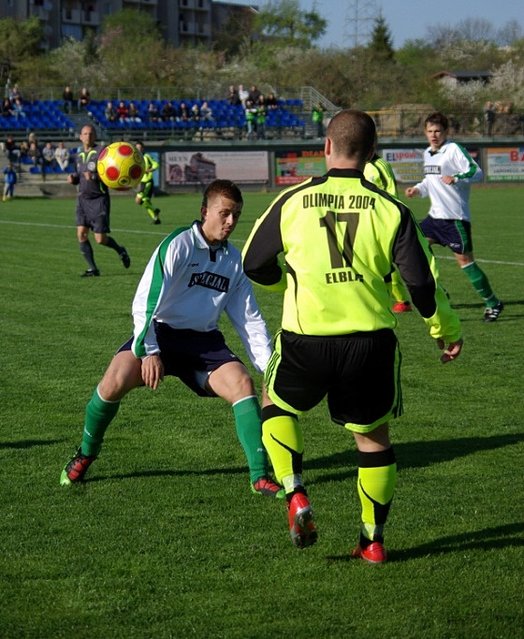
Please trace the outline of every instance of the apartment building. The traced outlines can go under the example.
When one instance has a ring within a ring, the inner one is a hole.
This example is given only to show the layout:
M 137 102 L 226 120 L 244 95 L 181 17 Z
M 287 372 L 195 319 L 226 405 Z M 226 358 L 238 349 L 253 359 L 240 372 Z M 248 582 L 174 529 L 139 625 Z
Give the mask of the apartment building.
M 0 0 L 0 19 L 10 17 L 20 21 L 35 16 L 41 21 L 44 31 L 43 47 L 48 50 L 59 46 L 65 38 L 82 40 L 88 31 L 99 31 L 105 16 L 111 15 L 123 9 L 131 8 L 146 12 L 152 16 L 159 26 L 166 41 L 176 47 L 201 44 L 210 47 L 213 40 L 213 32 L 226 24 L 232 12 L 255 12 L 258 7 L 251 5 L 239 5 L 209 0 Z

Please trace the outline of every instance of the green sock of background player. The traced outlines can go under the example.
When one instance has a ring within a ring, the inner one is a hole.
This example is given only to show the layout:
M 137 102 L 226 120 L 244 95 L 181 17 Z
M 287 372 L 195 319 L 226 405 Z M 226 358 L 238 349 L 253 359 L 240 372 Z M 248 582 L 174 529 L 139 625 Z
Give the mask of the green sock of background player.
M 461 268 L 476 291 L 481 297 L 488 307 L 494 307 L 499 301 L 493 292 L 487 277 L 480 267 L 478 266 L 476 262 L 471 262 L 471 263 Z
M 256 397 L 251 396 L 241 400 L 233 405 L 233 411 L 235 418 L 237 436 L 242 446 L 247 459 L 250 475 L 250 480 L 254 482 L 261 477 L 268 475 L 268 463 L 267 454 L 261 442 L 260 406 Z M 81 447 L 81 451 L 84 455 L 96 457 L 100 451 L 107 428 L 119 410 L 120 402 L 109 402 L 101 398 L 97 387 L 86 407 Z

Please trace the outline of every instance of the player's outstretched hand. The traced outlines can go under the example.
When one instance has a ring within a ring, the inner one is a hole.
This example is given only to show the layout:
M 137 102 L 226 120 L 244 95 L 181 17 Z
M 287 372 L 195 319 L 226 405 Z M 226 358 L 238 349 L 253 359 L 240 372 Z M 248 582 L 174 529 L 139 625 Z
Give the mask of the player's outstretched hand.
M 152 355 L 145 357 L 142 361 L 142 377 L 144 384 L 155 390 L 157 389 L 164 376 L 164 367 L 161 358 L 157 355 Z
M 447 347 L 443 339 L 437 339 L 437 345 L 443 352 L 440 359 L 443 364 L 452 361 L 457 358 L 460 354 L 462 349 L 463 344 L 463 340 L 462 338 L 454 342 L 451 342 Z

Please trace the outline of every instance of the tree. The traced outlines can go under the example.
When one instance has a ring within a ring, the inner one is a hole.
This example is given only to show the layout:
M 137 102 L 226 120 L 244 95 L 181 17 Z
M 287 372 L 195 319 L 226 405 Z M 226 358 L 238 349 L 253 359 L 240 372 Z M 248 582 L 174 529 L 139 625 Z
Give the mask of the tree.
M 270 40 L 273 46 L 297 46 L 305 48 L 311 47 L 313 43 L 324 35 L 327 27 L 327 22 L 316 10 L 306 11 L 301 10 L 298 0 L 281 0 L 276 2 L 271 1 L 260 11 L 255 20 L 253 36 L 263 40 Z
M 374 27 L 372 32 L 371 39 L 368 49 L 377 57 L 388 60 L 393 60 L 395 53 L 393 47 L 391 35 L 389 28 L 382 14 L 380 14 L 375 20 Z
M 43 36 L 43 32 L 38 18 L 34 17 L 24 21 L 18 22 L 10 18 L 0 20 L 0 58 L 2 65 L 3 80 L 10 76 L 19 64 L 29 59 L 37 57 L 41 52 L 41 44 Z M 15 70 L 14 77 L 10 78 L 16 82 L 18 78 Z

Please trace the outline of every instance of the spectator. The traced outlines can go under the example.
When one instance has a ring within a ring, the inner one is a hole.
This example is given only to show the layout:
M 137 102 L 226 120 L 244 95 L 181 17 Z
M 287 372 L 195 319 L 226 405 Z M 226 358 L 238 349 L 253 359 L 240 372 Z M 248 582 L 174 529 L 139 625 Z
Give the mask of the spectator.
M 53 171 L 56 165 L 55 152 L 55 148 L 51 142 L 46 142 L 42 150 L 42 163 L 44 178 L 46 173 Z
M 185 102 L 181 102 L 180 104 L 179 111 L 179 115 L 180 121 L 184 122 L 188 122 L 191 118 L 191 114 L 189 108 Z
M 117 118 L 120 122 L 124 122 L 128 121 L 129 111 L 127 106 L 123 100 L 121 100 L 118 105 L 117 110 L 116 108 Z
M 88 89 L 84 86 L 81 90 L 79 95 L 78 102 L 78 111 L 87 111 L 89 105 L 91 100 L 90 93 Z
M 175 110 L 173 105 L 171 101 L 168 101 L 163 104 L 161 112 L 162 121 L 166 122 L 175 121 Z
M 128 109 L 128 121 L 135 122 L 141 122 L 142 120 L 138 109 L 136 105 L 132 100 L 129 104 Z
M 213 120 L 213 112 L 207 101 L 203 101 L 202 105 L 200 108 L 200 116 L 202 120 L 209 121 Z
M 484 133 L 488 136 L 492 136 L 494 123 L 496 116 L 496 111 L 493 102 L 489 101 L 485 103 L 484 112 Z
M 63 109 L 65 113 L 72 113 L 74 108 L 74 95 L 72 90 L 70 86 L 66 85 L 63 91 Z
M 265 139 L 265 129 L 267 113 L 267 110 L 264 96 L 261 94 L 256 105 L 256 123 L 257 139 Z
M 320 139 L 324 137 L 324 106 L 320 103 L 318 103 L 313 106 L 312 113 L 312 119 L 313 123 L 316 127 L 317 137 Z
M 22 118 L 26 118 L 26 114 L 24 110 L 23 102 L 21 97 L 16 97 L 13 103 L 13 114 L 16 119 Z
M 12 102 L 10 103 L 14 103 L 17 98 L 21 98 L 19 99 L 22 100 L 22 96 L 19 89 L 18 84 L 16 84 L 9 90 L 9 94 L 8 96 Z
M 105 119 L 109 122 L 116 122 L 118 119 L 118 115 L 112 101 L 108 101 L 106 104 L 104 111 L 104 115 Z
M 65 145 L 63 141 L 60 141 L 55 150 L 54 155 L 56 163 L 63 172 L 66 172 L 69 165 L 69 151 Z
M 265 103 L 267 108 L 270 109 L 274 109 L 278 108 L 278 101 L 275 94 L 272 92 L 270 92 L 265 99 Z
M 27 154 L 34 168 L 41 168 L 42 164 L 42 154 L 40 148 L 36 141 L 30 142 Z
M 151 122 L 159 122 L 161 119 L 160 113 L 158 108 L 155 102 L 154 101 L 150 101 L 148 105 L 147 112 L 148 121 Z
M 14 196 L 14 188 L 17 182 L 17 174 L 13 166 L 12 162 L 8 162 L 10 163 L 4 168 L 3 172 L 4 176 L 4 180 L 3 201 L 5 202 L 10 199 Z
M 248 99 L 252 101 L 255 105 L 257 104 L 261 93 L 257 86 L 253 84 L 250 89 L 249 92 Z
M 243 84 L 239 84 L 238 89 L 239 98 L 243 107 L 245 108 L 247 101 L 249 97 L 249 92 L 246 88 L 245 90 Z
M 196 123 L 200 122 L 201 116 L 200 106 L 196 102 L 192 105 L 191 110 L 191 119 Z
M 247 140 L 252 139 L 256 137 L 257 125 L 256 118 L 257 120 L 257 109 L 255 104 L 249 98 L 246 103 L 245 111 L 245 115 L 247 134 Z
M 234 106 L 238 106 L 242 104 L 240 99 L 238 90 L 236 89 L 234 85 L 230 85 L 229 88 L 227 99 L 229 105 Z
M 12 135 L 10 133 L 6 139 L 4 143 L 4 148 L 7 158 L 8 162 L 13 163 L 17 162 L 20 167 L 21 155 L 20 149 L 16 143 Z
M 4 117 L 10 117 L 14 115 L 13 105 L 12 105 L 11 101 L 7 96 L 3 101 L 2 106 L 2 110 L 1 115 Z

